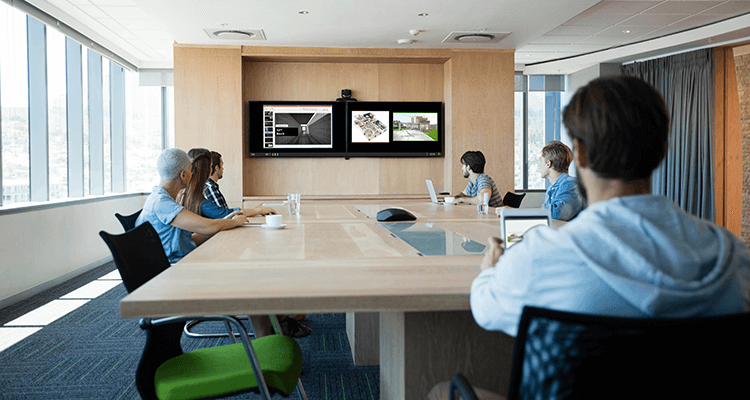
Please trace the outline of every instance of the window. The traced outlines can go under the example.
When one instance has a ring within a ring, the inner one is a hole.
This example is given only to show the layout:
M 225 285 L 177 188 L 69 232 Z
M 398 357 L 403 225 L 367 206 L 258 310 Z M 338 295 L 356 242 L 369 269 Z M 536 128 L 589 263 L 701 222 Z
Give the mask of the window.
M 30 197 L 29 154 L 28 91 L 26 15 L 0 2 L 0 128 L 2 135 L 0 145 L 2 152 L 2 205 L 29 201 Z
M 67 141 L 66 74 L 66 51 L 65 36 L 53 29 L 46 29 L 47 57 L 48 123 L 49 159 L 49 199 L 65 198 L 68 196 L 68 158 Z
M 560 139 L 561 113 L 561 93 L 564 89 L 564 76 L 527 76 L 516 72 L 515 79 L 515 132 L 514 165 L 516 190 L 524 190 L 545 189 L 546 181 L 540 177 L 539 160 L 541 150 L 547 142 Z
M 152 187 L 159 183 L 155 164 L 161 150 L 162 138 L 162 88 L 157 86 L 139 86 L 139 77 L 137 73 L 128 71 L 125 75 L 126 121 L 126 151 L 127 179 L 127 190 L 150 192 Z
M 158 181 L 155 163 L 164 142 L 173 147 L 174 138 L 173 107 L 174 93 L 170 81 L 162 80 L 154 86 L 139 86 L 139 73 L 129 71 L 89 49 L 62 33 L 53 25 L 48 26 L 5 3 L 0 1 L 0 184 L 2 194 L 0 206 L 27 202 L 79 197 L 125 191 L 149 191 Z M 159 76 L 171 76 L 171 70 L 158 70 Z M 37 79 L 29 80 L 30 72 Z M 123 65 L 129 64 L 118 58 Z

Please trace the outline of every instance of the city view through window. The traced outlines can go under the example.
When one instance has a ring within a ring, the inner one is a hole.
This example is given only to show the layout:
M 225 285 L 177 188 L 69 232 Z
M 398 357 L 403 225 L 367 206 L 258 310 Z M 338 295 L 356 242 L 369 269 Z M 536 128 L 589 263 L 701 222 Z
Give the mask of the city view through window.
M 32 79 L 46 79 L 46 87 L 48 196 L 50 200 L 69 198 L 69 168 L 83 174 L 83 195 L 91 194 L 91 166 L 102 165 L 103 194 L 112 193 L 112 138 L 111 115 L 113 111 L 112 92 L 114 85 L 123 85 L 110 78 L 111 71 L 121 67 L 70 40 L 54 28 L 45 26 L 44 43 L 31 43 L 46 50 L 46 76 L 32 76 Z M 30 160 L 29 101 L 29 65 L 27 19 L 31 18 L 4 3 L 0 3 L 0 119 L 2 159 L 2 205 L 16 204 L 30 201 L 30 162 L 40 162 Z M 162 118 L 172 113 L 173 104 L 162 104 L 162 97 L 173 102 L 173 92 L 170 88 L 139 86 L 138 73 L 124 69 L 125 103 L 113 107 L 123 107 L 125 140 L 125 172 L 126 192 L 150 191 L 152 186 L 159 182 L 154 163 L 162 147 Z M 82 90 L 82 102 L 76 107 L 68 107 L 68 90 L 75 90 L 69 81 L 66 46 L 80 46 L 80 71 L 74 71 L 74 76 L 81 72 L 78 90 Z M 83 127 L 83 149 L 69 149 L 69 121 L 74 121 Z M 91 152 L 91 116 L 102 119 L 93 125 L 101 127 L 102 152 Z M 100 82 L 90 81 L 90 67 L 101 68 Z M 172 138 L 174 129 L 172 120 L 168 119 L 167 132 Z M 69 161 L 82 159 L 81 165 L 69 165 Z M 98 63 L 89 66 L 90 53 Z M 90 88 L 102 91 L 98 95 L 89 92 Z M 102 160 L 92 160 L 98 153 Z M 162 96 L 162 90 L 167 90 L 167 96 Z

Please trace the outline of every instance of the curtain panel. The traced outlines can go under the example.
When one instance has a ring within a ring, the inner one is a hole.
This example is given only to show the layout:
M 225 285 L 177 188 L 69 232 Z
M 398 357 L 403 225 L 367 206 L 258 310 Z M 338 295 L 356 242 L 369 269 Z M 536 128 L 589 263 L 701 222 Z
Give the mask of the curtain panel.
M 627 65 L 623 66 L 623 74 L 638 77 L 652 84 L 664 97 L 671 120 L 667 153 L 665 159 L 652 175 L 651 187 L 654 194 L 663 195 L 671 199 L 687 212 L 704 219 L 714 221 L 713 148 L 714 126 L 713 122 L 714 96 L 714 49 L 704 49 L 696 51 Z

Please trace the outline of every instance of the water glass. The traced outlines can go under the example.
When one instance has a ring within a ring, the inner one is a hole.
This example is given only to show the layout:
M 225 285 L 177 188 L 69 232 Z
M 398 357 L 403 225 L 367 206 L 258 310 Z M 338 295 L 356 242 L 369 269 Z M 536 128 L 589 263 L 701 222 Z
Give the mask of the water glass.
M 290 193 L 288 196 L 288 202 L 290 215 L 299 215 L 300 207 L 300 194 L 298 193 Z
M 486 193 L 479 193 L 477 197 L 477 204 L 478 214 L 488 214 L 489 204 L 488 206 L 489 200 L 489 198 L 490 194 L 485 192 Z

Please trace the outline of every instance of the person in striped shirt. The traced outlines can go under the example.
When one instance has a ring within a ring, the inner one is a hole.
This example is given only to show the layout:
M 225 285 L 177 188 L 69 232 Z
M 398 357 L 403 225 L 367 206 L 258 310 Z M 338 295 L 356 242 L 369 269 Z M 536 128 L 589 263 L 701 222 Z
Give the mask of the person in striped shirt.
M 454 195 L 455 199 L 464 198 L 469 202 L 481 193 L 490 193 L 489 204 L 490 207 L 499 207 L 503 206 L 503 201 L 494 181 L 491 177 L 484 173 L 484 167 L 486 163 L 486 159 L 481 151 L 467 151 L 461 156 L 462 172 L 464 177 L 470 179 L 466 187 L 461 193 Z M 458 200 L 462 202 L 468 202 L 463 200 Z

